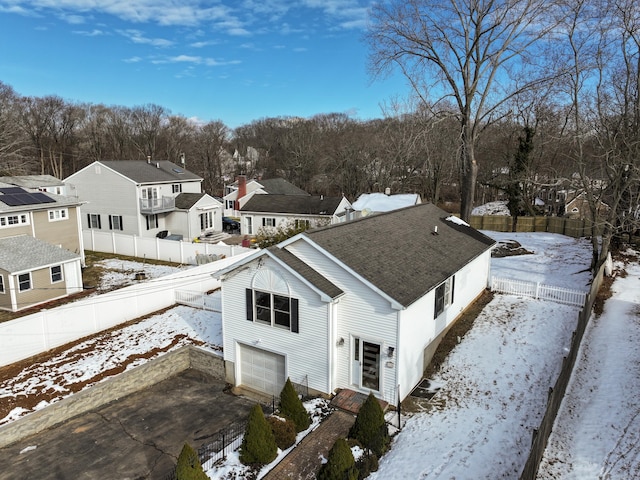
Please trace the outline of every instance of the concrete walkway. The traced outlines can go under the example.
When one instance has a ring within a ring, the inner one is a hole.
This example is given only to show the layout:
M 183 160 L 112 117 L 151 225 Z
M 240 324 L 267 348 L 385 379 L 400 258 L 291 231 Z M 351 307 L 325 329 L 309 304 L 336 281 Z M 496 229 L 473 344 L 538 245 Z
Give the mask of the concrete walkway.
M 346 438 L 349 431 L 355 420 L 355 416 L 349 413 L 337 409 L 313 431 L 309 434 L 274 468 L 262 479 L 267 480 L 293 479 L 298 480 L 315 480 L 322 461 L 321 457 L 327 458 L 330 449 L 338 438 Z

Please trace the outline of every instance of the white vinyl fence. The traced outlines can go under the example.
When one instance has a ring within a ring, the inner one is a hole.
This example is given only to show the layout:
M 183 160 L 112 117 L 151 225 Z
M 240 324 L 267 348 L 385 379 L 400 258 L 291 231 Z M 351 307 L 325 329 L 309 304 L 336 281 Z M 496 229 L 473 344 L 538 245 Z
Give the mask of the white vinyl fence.
M 530 297 L 543 300 L 553 301 L 558 303 L 582 307 L 584 305 L 587 293 L 582 291 L 547 285 L 537 282 L 531 282 L 506 278 L 492 277 L 491 290 L 496 292 Z
M 171 262 L 185 264 L 198 265 L 222 258 L 235 256 L 241 253 L 253 250 L 241 246 L 199 243 L 161 239 L 155 237 L 151 238 L 120 234 L 112 232 L 105 232 L 93 230 L 82 230 L 84 248 L 88 250 Z
M 126 287 L 107 293 L 86 298 L 54 308 L 15 319 L 0 324 L 0 367 L 35 355 L 137 318 L 176 304 L 175 290 L 204 293 L 220 287 L 220 282 L 212 277 L 213 273 L 256 251 L 251 250 L 246 253 L 203 265 L 187 269 L 177 273 Z

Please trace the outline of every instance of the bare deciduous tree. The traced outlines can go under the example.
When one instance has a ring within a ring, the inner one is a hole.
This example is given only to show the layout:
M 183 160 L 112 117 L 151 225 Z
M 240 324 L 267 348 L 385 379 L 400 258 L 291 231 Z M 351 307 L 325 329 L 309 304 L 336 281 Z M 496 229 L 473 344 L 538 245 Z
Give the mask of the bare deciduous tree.
M 396 0 L 375 5 L 372 12 L 372 24 L 367 37 L 372 50 L 370 67 L 376 75 L 397 67 L 407 79 L 415 93 L 424 99 L 424 105 L 432 105 L 437 109 L 443 101 L 455 103 L 459 129 L 459 165 L 461 184 L 461 218 L 468 220 L 472 209 L 478 169 L 475 147 L 481 129 L 503 115 L 502 108 L 510 97 L 537 82 L 533 76 L 522 82 L 515 79 L 531 58 L 533 45 L 549 31 L 549 11 L 551 3 L 544 0 Z

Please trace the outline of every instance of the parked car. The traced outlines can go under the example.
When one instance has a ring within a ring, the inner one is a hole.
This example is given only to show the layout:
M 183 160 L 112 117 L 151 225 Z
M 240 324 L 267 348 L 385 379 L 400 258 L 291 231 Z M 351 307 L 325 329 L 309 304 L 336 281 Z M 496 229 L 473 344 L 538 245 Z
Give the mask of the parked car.
M 240 229 L 240 222 L 232 218 L 224 216 L 222 220 L 223 224 L 223 230 L 228 232 L 239 231 Z

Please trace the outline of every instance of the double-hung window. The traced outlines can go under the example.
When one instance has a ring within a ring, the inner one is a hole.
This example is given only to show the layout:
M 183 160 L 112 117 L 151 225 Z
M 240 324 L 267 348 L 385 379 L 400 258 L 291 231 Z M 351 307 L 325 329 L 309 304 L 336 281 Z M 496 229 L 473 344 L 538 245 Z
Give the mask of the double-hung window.
M 436 286 L 435 293 L 434 318 L 436 318 L 445 311 L 447 307 L 453 303 L 454 293 L 455 280 L 455 276 L 450 277 L 444 282 L 437 287 Z
M 50 267 L 51 278 L 51 283 L 54 283 L 62 281 L 63 279 L 62 267 L 59 265 L 55 266 Z
M 123 229 L 122 215 L 109 215 L 109 226 L 110 230 L 118 230 L 122 231 Z
M 101 229 L 101 218 L 100 214 L 89 214 L 91 213 L 87 214 L 88 225 L 89 229 Z
M 20 292 L 28 290 L 32 289 L 31 288 L 31 277 L 30 273 L 26 273 L 18 275 L 18 282 L 19 290 Z
M 298 299 L 273 293 L 258 290 L 246 289 L 246 308 L 247 320 L 289 330 L 295 333 L 299 333 L 298 316 Z
M 275 218 L 271 217 L 267 217 L 269 218 L 263 218 L 262 221 L 262 226 L 265 227 L 275 227 L 276 225 L 276 223 Z
M 181 193 L 182 191 L 182 184 L 172 184 L 172 193 Z

